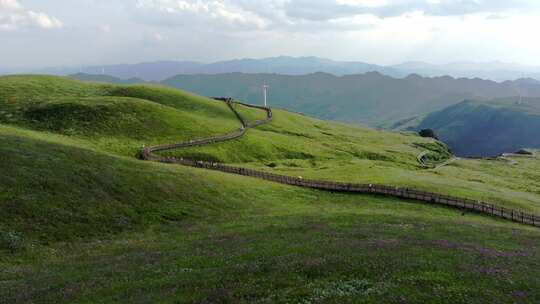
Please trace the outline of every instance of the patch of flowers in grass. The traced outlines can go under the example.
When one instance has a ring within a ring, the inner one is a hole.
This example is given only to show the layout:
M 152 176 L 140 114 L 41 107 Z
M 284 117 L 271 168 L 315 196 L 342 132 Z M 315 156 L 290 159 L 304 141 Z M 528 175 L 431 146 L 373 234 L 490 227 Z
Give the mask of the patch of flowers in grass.
M 323 286 L 314 287 L 311 296 L 299 302 L 299 304 L 304 304 L 319 303 L 325 300 L 339 298 L 355 296 L 366 296 L 377 291 L 377 288 L 371 283 L 367 280 L 363 279 L 353 279 L 341 281 L 332 282 Z

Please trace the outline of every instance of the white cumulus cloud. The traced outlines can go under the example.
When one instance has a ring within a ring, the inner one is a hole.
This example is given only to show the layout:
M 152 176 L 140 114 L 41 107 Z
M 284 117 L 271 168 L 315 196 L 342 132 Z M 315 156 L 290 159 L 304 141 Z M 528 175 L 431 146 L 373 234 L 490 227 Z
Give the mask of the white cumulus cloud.
M 233 3 L 233 1 L 221 0 L 138 0 L 136 7 L 144 11 L 146 16 L 152 16 L 152 11 L 158 14 L 158 18 L 153 19 L 154 23 L 162 23 L 163 25 L 186 24 L 195 23 L 199 21 L 203 21 L 209 25 L 210 22 L 219 27 L 225 26 L 237 28 L 250 29 L 262 29 L 266 24 L 264 18 Z
M 46 29 L 63 28 L 63 23 L 59 20 L 42 12 L 37 12 L 26 9 L 16 0 L 0 0 L 0 30 L 7 31 L 11 31 L 27 27 L 36 27 Z

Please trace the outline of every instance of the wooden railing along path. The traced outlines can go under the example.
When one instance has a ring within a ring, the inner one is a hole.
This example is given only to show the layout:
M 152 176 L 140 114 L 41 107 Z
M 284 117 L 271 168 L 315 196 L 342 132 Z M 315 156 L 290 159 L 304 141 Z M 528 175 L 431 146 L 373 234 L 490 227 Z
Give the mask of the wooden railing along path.
M 393 197 L 409 199 L 466 210 L 512 221 L 540 227 L 540 216 L 518 210 L 510 209 L 484 202 L 406 188 L 372 184 L 360 184 L 315 180 L 305 179 L 298 177 L 274 174 L 245 168 L 226 165 L 219 163 L 157 155 L 153 152 L 164 151 L 174 149 L 205 145 L 227 141 L 242 137 L 249 129 L 272 121 L 272 112 L 270 108 L 235 102 L 247 107 L 260 109 L 266 112 L 266 119 L 248 123 L 234 108 L 232 98 L 214 98 L 225 102 L 241 123 L 242 127 L 236 131 L 223 135 L 202 139 L 192 140 L 185 142 L 143 148 L 140 154 L 141 159 L 166 163 L 170 163 L 218 171 L 257 178 L 283 184 L 328 191 L 384 195 Z

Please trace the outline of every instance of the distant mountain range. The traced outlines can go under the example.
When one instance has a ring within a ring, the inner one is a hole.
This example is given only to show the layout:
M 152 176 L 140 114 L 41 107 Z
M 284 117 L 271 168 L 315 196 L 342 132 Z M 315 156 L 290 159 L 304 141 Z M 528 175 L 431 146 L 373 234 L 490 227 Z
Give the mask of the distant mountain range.
M 118 84 L 129 84 L 142 83 L 146 83 L 146 81 L 139 78 L 134 78 L 124 79 L 112 76 L 106 75 L 101 75 L 81 73 L 77 73 L 77 74 L 70 75 L 70 78 L 77 79 L 82 81 L 97 82 L 111 83 Z
M 540 79 L 540 67 L 536 67 L 498 62 L 477 63 L 469 62 L 459 62 L 441 65 L 435 65 L 422 62 L 409 62 L 397 65 L 389 66 L 376 65 L 362 62 L 346 61 L 337 61 L 315 57 L 290 57 L 283 56 L 263 59 L 241 59 L 208 63 L 204 63 L 189 61 L 160 61 L 135 64 L 125 64 L 82 67 L 52 68 L 33 70 L 4 70 L 0 69 L 0 73 L 36 73 L 56 75 L 69 75 L 78 73 L 95 74 L 103 74 L 126 79 L 133 78 L 138 78 L 148 81 L 160 81 L 178 75 L 240 73 L 261 73 L 291 75 L 304 75 L 319 72 L 328 73 L 337 76 L 360 74 L 371 72 L 376 72 L 397 78 L 403 78 L 411 74 L 416 74 L 429 77 L 444 76 L 471 78 L 479 78 L 497 81 L 513 80 L 526 77 Z
M 324 72 L 336 75 L 359 74 L 374 71 L 397 77 L 407 76 L 394 68 L 358 62 L 343 62 L 313 57 L 278 57 L 262 59 L 240 59 L 207 64 L 188 61 L 163 61 L 134 64 L 128 64 L 84 67 L 78 68 L 51 68 L 33 71 L 37 73 L 65 76 L 78 73 L 91 74 L 102 74 L 122 78 L 139 78 L 148 81 L 160 81 L 178 75 L 205 74 L 217 74 L 238 72 L 243 73 L 271 73 L 287 75 L 301 75 L 319 72 Z
M 439 138 L 446 142 L 457 156 L 493 156 L 508 152 L 513 152 L 523 148 L 540 148 L 540 136 L 538 136 L 540 129 L 540 98 L 526 98 L 522 99 L 516 98 L 507 98 L 488 101 L 465 101 L 449 107 L 441 111 L 430 114 L 421 122 L 417 129 L 429 128 L 434 129 Z
M 208 96 L 224 95 L 254 103 L 261 103 L 262 97 L 261 86 L 264 82 L 270 86 L 269 99 L 271 105 L 305 113 L 320 118 L 365 124 L 377 127 L 390 127 L 396 122 L 428 114 L 448 107 L 466 99 L 476 99 L 485 100 L 489 99 L 516 96 L 521 92 L 525 96 L 540 97 L 540 83 L 530 79 L 525 79 L 500 83 L 482 79 L 456 79 L 448 76 L 431 78 L 412 75 L 402 79 L 394 78 L 375 72 L 338 77 L 330 74 L 320 73 L 298 76 L 291 76 L 271 74 L 249 74 L 237 73 L 214 75 L 179 75 L 161 82 L 163 84 Z
M 435 65 L 422 62 L 407 62 L 407 63 L 391 66 L 395 69 L 406 74 L 415 73 L 424 76 L 432 77 L 449 75 L 450 76 L 460 78 L 478 78 L 499 81 L 513 80 L 526 77 L 531 78 L 540 79 L 540 67 L 536 67 L 523 65 L 498 62 L 474 63 L 476 62 L 457 62 L 440 65 Z

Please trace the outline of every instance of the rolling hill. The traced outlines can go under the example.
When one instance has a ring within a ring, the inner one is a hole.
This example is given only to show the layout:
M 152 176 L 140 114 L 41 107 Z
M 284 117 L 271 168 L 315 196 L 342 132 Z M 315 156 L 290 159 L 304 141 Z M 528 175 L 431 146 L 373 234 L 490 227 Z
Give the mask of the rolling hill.
M 301 112 L 306 111 L 312 115 L 330 119 L 361 123 L 397 130 L 419 130 L 418 126 L 430 115 L 420 128 L 435 128 L 442 133 L 442 139 L 448 142 L 460 156 L 490 156 L 507 152 L 512 152 L 519 147 L 528 146 L 528 142 L 521 139 L 519 134 L 514 135 L 502 134 L 513 125 L 504 125 L 503 120 L 499 120 L 497 126 L 489 126 L 489 121 L 484 121 L 482 125 L 474 128 L 492 129 L 486 138 L 467 139 L 463 133 L 473 126 L 464 123 L 462 130 L 450 130 L 458 124 L 445 118 L 446 112 L 440 116 L 427 112 L 441 107 L 446 104 L 450 107 L 449 111 L 456 110 L 453 106 L 462 96 L 479 96 L 512 95 L 519 90 L 527 94 L 535 95 L 539 93 L 540 82 L 533 79 L 523 79 L 513 82 L 498 83 L 476 79 L 426 78 L 411 76 L 402 81 L 377 74 L 356 76 L 357 79 L 346 83 L 344 78 L 338 78 L 325 74 L 295 77 L 296 87 L 292 87 L 287 84 L 291 78 L 285 76 L 265 75 L 278 84 L 270 90 L 272 102 L 285 108 L 291 108 Z M 260 79 L 252 79 L 245 74 L 215 76 L 178 76 L 174 79 L 163 82 L 169 86 L 185 87 L 201 93 L 217 95 L 222 92 L 248 99 L 254 102 L 261 98 L 257 83 L 267 81 L 263 75 L 259 75 Z M 104 75 L 75 74 L 69 77 L 80 80 L 122 84 L 133 82 L 145 82 L 138 80 L 126 80 Z M 475 108 L 476 115 L 486 116 L 490 113 L 479 114 L 480 111 L 488 111 L 490 107 Z M 280 102 L 280 100 L 288 100 L 291 95 L 296 96 L 295 100 L 303 103 Z M 242 92 L 241 85 L 245 82 L 248 87 Z M 386 87 L 386 90 L 376 91 L 380 87 Z M 459 121 L 468 119 L 454 117 Z M 445 129 L 445 124 L 452 124 Z M 406 104 L 402 104 L 403 100 L 407 100 Z M 532 148 L 538 146 L 531 143 Z M 469 119 L 476 119 L 471 115 Z M 397 92 L 398 88 L 404 91 Z
M 480 101 L 466 101 L 429 115 L 420 123 L 418 129 L 427 128 L 434 129 L 440 138 L 447 143 L 458 156 L 492 156 L 517 151 L 522 148 L 540 148 L 540 137 L 537 136 L 540 129 L 540 98 L 524 98 L 520 104 L 519 98 L 515 98 L 499 99 L 486 102 Z
M 382 302 L 430 302 L 479 303 L 498 301 L 536 302 L 540 298 L 538 262 L 540 239 L 536 228 L 428 204 L 386 197 L 325 192 L 271 183 L 256 179 L 199 169 L 137 160 L 135 156 L 142 145 L 163 144 L 222 134 L 241 128 L 237 118 L 224 103 L 165 87 L 150 85 L 117 85 L 89 83 L 47 76 L 0 76 L 0 211 L 0 299 L 5 302 L 65 303 L 166 302 L 199 303 L 210 302 L 259 303 Z M 352 182 L 379 182 L 492 201 L 504 206 L 540 213 L 540 184 L 535 174 L 540 168 L 539 157 L 517 158 L 514 165 L 504 160 L 457 160 L 437 169 L 423 167 L 417 160 L 418 154 L 429 150 L 434 159 L 447 160 L 449 155 L 445 144 L 411 134 L 380 131 L 321 120 L 276 109 L 272 123 L 249 130 L 244 137 L 236 141 L 169 152 L 177 156 L 213 160 L 286 175 Z M 238 104 L 232 105 L 249 121 L 259 120 L 265 114 Z

